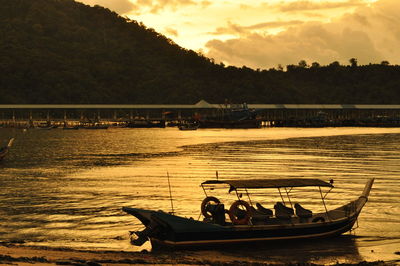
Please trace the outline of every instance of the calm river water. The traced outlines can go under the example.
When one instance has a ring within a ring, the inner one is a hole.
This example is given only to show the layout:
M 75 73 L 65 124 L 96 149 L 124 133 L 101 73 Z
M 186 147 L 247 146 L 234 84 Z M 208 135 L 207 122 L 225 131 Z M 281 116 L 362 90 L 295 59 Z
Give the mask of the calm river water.
M 335 241 L 313 242 L 292 248 L 294 253 L 308 254 L 310 262 L 336 261 L 341 262 L 382 259 L 389 260 L 400 259 L 395 253 L 400 251 L 400 129 L 348 128 L 324 128 L 318 129 L 274 128 L 243 130 L 212 130 L 180 131 L 175 128 L 157 129 L 137 129 L 111 128 L 107 130 L 46 130 L 32 129 L 25 132 L 19 129 L 0 129 L 0 140 L 5 144 L 11 136 L 16 138 L 9 156 L 0 164 L 0 242 L 24 241 L 28 245 L 110 250 L 142 250 L 129 245 L 128 231 L 139 228 L 139 221 L 121 211 L 123 205 L 170 211 L 167 171 L 170 177 L 174 207 L 177 214 L 198 219 L 201 200 L 205 197 L 199 184 L 208 179 L 214 179 L 217 170 L 220 178 L 238 178 L 242 179 L 302 177 L 317 178 L 325 180 L 334 179 L 336 188 L 329 194 L 327 201 L 330 206 L 338 206 L 358 196 L 368 178 L 376 178 L 370 198 L 359 219 L 359 227 L 352 237 L 348 235 Z M 261 259 L 273 256 L 269 248 L 260 253 L 244 249 L 240 251 L 211 251 L 218 255 L 236 259 L 246 256 Z M 316 212 L 320 207 L 319 194 L 315 193 L 308 201 L 303 197 L 299 200 Z M 286 247 L 275 247 L 273 253 L 277 254 Z

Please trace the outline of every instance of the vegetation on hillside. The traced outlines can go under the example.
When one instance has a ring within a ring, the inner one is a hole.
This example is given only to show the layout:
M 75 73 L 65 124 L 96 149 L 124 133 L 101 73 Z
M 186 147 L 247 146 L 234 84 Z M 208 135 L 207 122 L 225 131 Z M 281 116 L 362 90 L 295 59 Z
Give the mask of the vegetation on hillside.
M 232 102 L 263 103 L 359 103 L 391 104 L 400 102 L 400 67 L 385 62 L 358 67 L 356 59 L 351 59 L 348 67 L 335 62 L 327 66 L 321 66 L 315 62 L 310 66 L 304 61 L 288 66 L 286 72 L 282 69 L 256 70 L 245 67 L 224 66 L 195 52 L 180 47 L 164 36 L 135 21 L 129 20 L 100 6 L 90 7 L 71 0 L 0 0 L 0 103 L 150 103 L 195 103 L 201 99 L 214 103 L 221 103 L 227 99 Z

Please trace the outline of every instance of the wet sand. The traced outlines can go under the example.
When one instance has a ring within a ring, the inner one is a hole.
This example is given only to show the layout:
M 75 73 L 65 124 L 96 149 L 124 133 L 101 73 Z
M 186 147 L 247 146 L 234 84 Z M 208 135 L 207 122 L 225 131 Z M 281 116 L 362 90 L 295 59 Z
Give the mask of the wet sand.
M 282 248 L 282 244 L 266 247 L 257 248 L 255 247 L 228 248 L 223 251 L 208 250 L 162 251 L 157 251 L 149 252 L 145 250 L 141 252 L 112 251 L 76 250 L 72 249 L 25 246 L 18 244 L 0 243 L 0 264 L 19 265 L 130 265 L 241 265 L 400 265 L 400 248 L 391 255 L 398 255 L 398 260 L 385 261 L 379 257 L 384 258 L 386 255 L 379 252 L 385 252 L 376 247 L 370 246 L 371 255 L 367 261 L 363 259 L 363 257 L 348 251 L 347 247 L 343 248 L 339 245 L 341 241 L 353 241 L 347 236 L 340 239 L 326 240 L 321 240 L 320 244 L 321 248 L 317 249 L 309 250 L 310 247 L 315 247 L 315 241 L 313 244 L 305 242 L 289 244 L 285 244 L 286 249 Z M 343 255 L 348 252 L 348 256 Z

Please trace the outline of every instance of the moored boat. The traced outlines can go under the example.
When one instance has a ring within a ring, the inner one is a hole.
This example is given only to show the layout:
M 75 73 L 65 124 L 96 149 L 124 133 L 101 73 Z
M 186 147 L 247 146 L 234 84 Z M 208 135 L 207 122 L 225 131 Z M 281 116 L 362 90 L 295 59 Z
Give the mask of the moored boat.
M 106 124 L 101 123 L 97 122 L 94 122 L 96 123 L 80 123 L 79 128 L 84 129 L 107 129 L 110 127 Z
M 140 119 L 134 119 L 136 120 L 131 120 L 126 123 L 125 127 L 130 128 L 165 128 L 165 120 L 151 121 L 152 120 Z
M 185 131 L 190 130 L 197 130 L 199 128 L 199 124 L 195 122 L 182 122 L 178 125 L 178 129 L 181 130 Z
M 9 150 L 13 143 L 14 139 L 15 138 L 11 138 L 6 146 L 1 147 L 0 150 L 0 161 L 4 159 L 4 157 L 8 154 Z
M 326 207 L 325 200 L 326 196 L 333 188 L 333 182 L 327 182 L 317 179 L 267 179 L 245 180 L 208 180 L 201 184 L 206 196 L 201 205 L 201 210 L 204 220 L 196 220 L 161 211 L 148 210 L 137 208 L 123 207 L 124 211 L 136 217 L 146 228 L 141 231 L 131 232 L 131 243 L 140 246 L 149 239 L 153 246 L 167 246 L 184 248 L 244 243 L 253 243 L 275 241 L 286 241 L 304 239 L 334 237 L 351 230 L 368 198 L 374 179 L 368 180 L 361 195 L 352 201 L 340 207 L 330 210 Z M 297 203 L 293 203 L 290 196 L 292 189 L 302 187 L 318 187 L 325 211 L 314 213 Z M 250 199 L 252 194 L 259 198 L 260 190 L 272 188 L 278 189 L 282 202 L 277 202 L 274 206 L 274 211 L 266 208 L 259 202 Z M 217 197 L 209 196 L 206 192 L 215 191 L 216 187 L 224 185 L 229 187 L 229 193 L 234 192 L 236 199 L 231 205 L 229 209 L 225 209 L 225 205 Z M 323 196 L 322 188 L 329 189 Z M 283 195 L 282 190 L 286 192 L 286 201 Z
M 201 117 L 201 116 L 197 117 L 197 122 L 200 128 L 232 128 L 230 129 L 239 128 L 261 128 L 261 121 L 257 117 L 257 112 L 254 110 L 248 108 L 247 104 L 235 105 L 231 104 L 226 106 L 219 109 L 217 114 L 214 115 Z

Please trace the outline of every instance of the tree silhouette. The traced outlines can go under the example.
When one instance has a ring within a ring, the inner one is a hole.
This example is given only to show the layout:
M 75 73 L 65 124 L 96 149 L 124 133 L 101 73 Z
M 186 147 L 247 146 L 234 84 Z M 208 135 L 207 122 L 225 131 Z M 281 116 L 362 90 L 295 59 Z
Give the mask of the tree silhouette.
M 357 67 L 357 59 L 356 58 L 352 58 L 348 61 L 350 62 L 350 66 L 353 67 Z
M 359 67 L 355 58 L 350 59 L 350 64 L 358 68 L 343 67 L 336 60 L 325 67 L 314 61 L 309 68 L 306 61 L 302 60 L 297 64 L 288 64 L 285 72 L 281 64 L 275 69 L 262 69 L 254 70 L 248 67 L 226 66 L 191 50 L 182 48 L 166 37 L 138 22 L 124 18 L 105 8 L 98 6 L 92 7 L 70 0 L 0 0 L 0 104 L 45 103 L 93 103 L 125 104 L 146 103 L 194 104 L 202 99 L 212 103 L 222 103 L 227 98 L 234 103 L 340 103 L 368 103 L 372 104 L 399 103 L 400 66 L 391 65 L 386 61 Z

